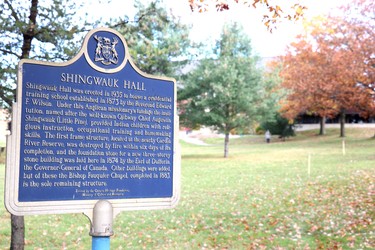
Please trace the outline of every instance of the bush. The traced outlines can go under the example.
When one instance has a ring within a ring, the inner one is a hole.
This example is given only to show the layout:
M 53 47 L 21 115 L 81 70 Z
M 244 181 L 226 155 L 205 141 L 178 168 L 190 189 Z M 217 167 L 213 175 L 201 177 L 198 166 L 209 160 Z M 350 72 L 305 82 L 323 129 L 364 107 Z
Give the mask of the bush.
M 294 123 L 291 124 L 287 119 L 282 117 L 279 113 L 275 113 L 274 120 L 261 123 L 260 128 L 264 131 L 268 130 L 274 135 L 278 135 L 282 138 L 290 137 L 291 136 L 295 136 Z

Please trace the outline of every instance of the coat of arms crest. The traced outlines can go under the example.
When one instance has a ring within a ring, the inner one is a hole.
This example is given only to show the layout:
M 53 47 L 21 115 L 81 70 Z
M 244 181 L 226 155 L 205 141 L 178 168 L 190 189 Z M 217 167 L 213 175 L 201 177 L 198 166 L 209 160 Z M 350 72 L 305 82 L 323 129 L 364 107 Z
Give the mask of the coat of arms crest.
M 95 60 L 96 62 L 100 61 L 101 63 L 105 65 L 116 64 L 118 63 L 118 54 L 115 48 L 118 42 L 118 40 L 114 37 L 111 42 L 110 38 L 104 37 L 99 37 L 95 35 L 94 37 L 97 42 L 97 44 L 95 52 Z

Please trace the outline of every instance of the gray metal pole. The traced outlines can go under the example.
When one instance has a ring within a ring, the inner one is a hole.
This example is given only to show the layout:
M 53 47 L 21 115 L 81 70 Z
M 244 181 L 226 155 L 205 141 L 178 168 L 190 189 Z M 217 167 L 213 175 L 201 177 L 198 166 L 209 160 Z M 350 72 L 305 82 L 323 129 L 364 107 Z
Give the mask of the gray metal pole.
M 90 233 L 92 237 L 92 250 L 110 250 L 110 238 L 113 234 L 112 226 L 113 224 L 113 209 L 112 205 L 109 201 L 103 200 L 99 200 L 95 205 L 93 211 L 93 216 Z

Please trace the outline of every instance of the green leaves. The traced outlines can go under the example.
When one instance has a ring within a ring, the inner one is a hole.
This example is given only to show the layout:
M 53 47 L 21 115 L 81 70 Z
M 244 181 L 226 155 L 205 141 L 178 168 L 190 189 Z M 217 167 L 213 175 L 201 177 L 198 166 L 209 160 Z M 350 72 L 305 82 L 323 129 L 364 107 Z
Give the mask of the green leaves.
M 250 40 L 235 22 L 224 27 L 220 39 L 217 41 L 211 57 L 200 60 L 195 67 L 188 75 L 179 93 L 180 121 L 187 127 L 193 128 L 202 125 L 207 126 L 211 126 L 226 135 L 224 150 L 224 157 L 228 157 L 227 148 L 229 140 L 228 135 L 235 130 L 240 131 L 246 130 L 273 110 L 277 99 L 269 100 L 272 96 L 267 93 L 276 83 L 276 82 L 262 76 L 263 72 L 257 65 L 258 58 L 252 54 Z
M 214 126 L 221 131 L 228 134 L 232 129 L 248 126 L 254 121 L 262 106 L 261 104 L 265 86 L 261 76 L 261 71 L 256 66 L 257 58 L 252 55 L 250 43 L 250 39 L 244 35 L 241 28 L 236 24 L 232 24 L 226 26 L 223 30 L 222 35 L 214 50 L 213 59 L 202 59 L 189 76 L 182 90 L 181 88 L 180 96 L 183 100 L 187 100 L 186 105 L 183 105 L 183 111 L 181 115 L 186 124 L 192 123 L 210 126 Z M 192 116 L 192 113 L 200 113 L 196 116 Z M 197 117 L 197 121 L 192 119 Z
M 4 59 L 1 64 L 0 73 L 1 77 L 0 82 L 0 105 L 10 108 L 13 98 L 13 91 L 16 86 L 16 66 L 19 60 L 25 58 L 29 58 L 39 60 L 65 61 L 73 57 L 81 44 L 77 44 L 74 40 L 75 36 L 80 36 L 82 32 L 87 31 L 88 23 L 84 20 L 80 20 L 79 26 L 74 19 L 81 6 L 73 1 L 65 1 L 57 0 L 45 2 L 46 1 L 27 1 L 28 5 L 23 1 L 16 0 L 14 1 L 5 1 L 0 4 L 0 26 L 3 32 L 0 33 L 0 56 Z

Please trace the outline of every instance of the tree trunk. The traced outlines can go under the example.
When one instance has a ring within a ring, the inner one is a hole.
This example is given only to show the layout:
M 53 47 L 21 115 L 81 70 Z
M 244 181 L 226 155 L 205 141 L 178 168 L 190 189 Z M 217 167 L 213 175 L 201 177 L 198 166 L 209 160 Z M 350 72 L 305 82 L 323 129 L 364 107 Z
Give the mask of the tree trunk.
M 21 59 L 29 58 L 30 53 L 32 46 L 32 41 L 35 37 L 36 33 L 36 22 L 38 14 L 38 4 L 39 0 L 31 0 L 31 5 L 30 9 L 29 22 L 28 28 L 23 33 L 23 39 L 22 52 Z
M 325 124 L 326 120 L 325 116 L 321 117 L 320 118 L 320 130 L 319 135 L 325 135 Z
M 23 40 L 21 60 L 22 59 L 30 58 L 29 57 L 32 46 L 32 41 L 35 37 L 36 33 L 38 10 L 38 6 L 39 0 L 31 0 L 31 5 L 30 9 L 29 22 L 27 29 L 23 33 Z M 11 215 L 11 243 L 10 250 L 24 250 L 24 241 L 25 231 L 24 216 L 19 216 Z
M 344 111 L 343 110 L 340 114 L 340 137 L 345 137 L 345 118 L 346 116 Z
M 23 216 L 19 216 L 11 215 L 11 229 L 12 227 L 11 234 L 11 241 L 10 250 L 23 250 L 24 248 L 24 218 Z
M 229 133 L 226 132 L 225 135 L 224 150 L 224 158 L 227 158 L 229 154 Z

